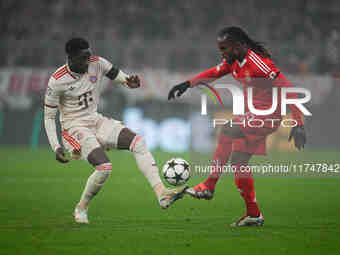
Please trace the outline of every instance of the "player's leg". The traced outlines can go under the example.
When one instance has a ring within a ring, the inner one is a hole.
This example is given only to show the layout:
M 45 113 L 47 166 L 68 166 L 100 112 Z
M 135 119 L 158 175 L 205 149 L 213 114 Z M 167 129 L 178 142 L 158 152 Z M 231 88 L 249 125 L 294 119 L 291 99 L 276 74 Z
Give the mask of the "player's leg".
M 232 150 L 232 140 L 235 138 L 243 137 L 243 135 L 241 131 L 238 126 L 228 127 L 230 126 L 225 126 L 222 130 L 222 131 L 218 139 L 218 145 L 214 154 L 213 163 L 215 167 L 215 171 L 214 171 L 209 175 L 208 179 L 204 182 L 208 189 L 213 191 L 219 178 L 223 172 L 221 171 L 223 166 L 227 163 L 231 154 Z
M 97 147 L 90 152 L 87 158 L 89 163 L 94 167 L 94 171 L 88 179 L 84 190 L 82 194 L 79 202 L 78 207 L 82 209 L 87 209 L 90 202 L 99 191 L 100 191 L 104 184 L 111 174 L 112 169 L 112 165 L 109 159 L 105 153 L 102 147 Z
M 246 208 L 246 215 L 242 217 L 236 222 L 231 226 L 262 226 L 264 223 L 264 219 L 261 213 L 257 202 L 255 193 L 254 180 L 252 174 L 249 167 L 248 168 L 248 163 L 253 153 L 258 154 L 256 153 L 263 154 L 265 151 L 265 138 L 267 134 L 273 132 L 273 129 L 263 128 L 258 130 L 245 129 L 243 130 L 244 134 L 248 136 L 256 134 L 258 136 L 254 141 L 250 138 L 247 139 L 243 137 L 234 138 L 232 143 L 233 150 L 231 156 L 231 163 L 235 171 L 235 183 L 241 195 L 245 202 Z
M 264 222 L 264 219 L 260 211 L 256 198 L 255 193 L 254 180 L 251 172 L 248 166 L 248 162 L 252 155 L 265 155 L 266 149 L 265 150 L 266 137 L 277 129 L 278 126 L 272 126 L 267 123 L 262 127 L 252 127 L 250 126 L 240 127 L 240 129 L 245 136 L 234 137 L 232 143 L 233 151 L 231 157 L 231 163 L 235 169 L 235 183 L 239 190 L 241 195 L 245 202 L 246 206 L 246 215 L 244 216 L 231 226 L 262 226 Z M 254 119 L 260 119 L 264 116 L 254 116 Z M 271 119 L 277 119 L 274 115 Z
M 208 178 L 204 183 L 209 190 L 214 191 L 215 189 L 216 184 L 222 174 L 223 174 L 222 169 L 224 165 L 228 162 L 232 149 L 232 139 L 229 135 L 221 134 L 218 138 L 218 144 L 214 154 L 213 161 L 213 169 Z
M 246 208 L 246 215 L 242 217 L 236 222 L 231 226 L 263 226 L 264 220 L 257 203 L 256 200 L 254 182 L 252 174 L 248 167 L 248 163 L 252 155 L 252 154 L 243 151 L 244 142 L 244 138 L 240 138 L 238 139 L 233 139 L 233 151 L 231 157 L 231 163 L 235 170 L 235 183 L 241 195 L 245 202 Z
M 251 172 L 248 167 L 248 163 L 252 155 L 246 151 L 246 140 L 243 138 L 233 139 L 233 151 L 231 157 L 231 163 L 235 172 L 235 183 L 241 195 L 244 200 L 246 205 L 247 211 L 246 215 L 253 216 L 258 216 L 260 213 L 258 206 L 255 199 L 254 182 Z
M 117 149 L 122 150 L 130 150 L 134 155 L 138 166 L 149 182 L 151 186 L 155 189 L 157 195 L 162 186 L 162 182 L 159 175 L 157 166 L 153 157 L 146 147 L 145 141 L 143 137 L 136 134 L 127 128 L 123 128 L 119 134 L 118 138 Z
M 90 152 L 87 158 L 89 163 L 95 168 L 94 172 L 90 175 L 88 179 L 85 187 L 82 193 L 81 198 L 75 209 L 74 213 L 74 217 L 77 223 L 88 223 L 88 218 L 87 214 L 88 208 L 90 202 L 98 193 L 102 188 L 105 182 L 111 174 L 112 166 L 109 160 L 102 147 L 97 147 Z
M 117 148 L 121 150 L 129 150 L 133 153 L 136 160 L 138 166 L 141 171 L 147 179 L 154 190 L 159 200 L 161 207 L 165 209 L 175 201 L 183 197 L 184 193 L 185 187 L 175 190 L 169 190 L 165 187 L 160 178 L 159 174 L 159 170 L 151 153 L 147 148 L 146 143 L 144 137 L 137 135 L 133 132 L 127 128 L 123 128 L 120 132 L 118 137 Z
M 84 127 L 76 127 L 70 129 L 68 135 L 73 137 L 79 143 L 81 148 L 80 155 L 82 159 L 86 160 L 93 166 L 94 170 L 92 174 L 89 177 L 86 184 L 81 196 L 80 200 L 75 209 L 74 214 L 75 220 L 80 223 L 88 223 L 87 214 L 87 210 L 90 202 L 100 190 L 110 175 L 112 170 L 112 166 L 109 160 L 102 147 L 99 143 L 94 133 L 94 130 Z M 69 149 L 72 151 L 72 148 Z
M 233 138 L 243 137 L 243 133 L 241 131 L 238 126 L 229 127 L 231 126 L 225 126 L 222 130 L 220 135 L 218 139 L 218 145 L 214 154 L 213 163 L 214 167 L 207 180 L 199 184 L 194 187 L 187 190 L 186 192 L 195 198 L 209 200 L 213 198 L 215 187 L 218 180 L 222 174 L 222 168 L 228 161 L 232 151 L 232 142 Z

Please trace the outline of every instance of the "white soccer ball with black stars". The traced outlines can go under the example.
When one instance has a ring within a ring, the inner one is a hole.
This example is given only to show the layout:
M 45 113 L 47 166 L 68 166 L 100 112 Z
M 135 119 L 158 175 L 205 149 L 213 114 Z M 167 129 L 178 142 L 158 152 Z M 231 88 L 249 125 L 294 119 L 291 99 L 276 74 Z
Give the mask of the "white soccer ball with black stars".
M 187 161 L 181 158 L 173 158 L 169 160 L 168 160 L 165 165 L 164 165 L 162 170 L 163 176 L 167 183 L 173 186 L 179 186 L 184 184 L 189 180 L 190 176 L 190 166 Z

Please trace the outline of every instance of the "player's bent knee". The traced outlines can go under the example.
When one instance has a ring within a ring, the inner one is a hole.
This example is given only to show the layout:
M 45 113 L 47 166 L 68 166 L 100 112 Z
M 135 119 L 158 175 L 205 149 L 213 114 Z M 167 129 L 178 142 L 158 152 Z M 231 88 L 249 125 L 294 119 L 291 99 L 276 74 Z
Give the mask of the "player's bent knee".
M 140 135 L 136 135 L 134 139 L 133 139 L 129 148 L 130 151 L 135 153 L 142 154 L 147 153 L 148 151 L 145 139 L 144 137 Z
M 112 164 L 110 163 L 103 163 L 105 164 L 98 165 L 96 168 L 96 173 L 94 182 L 98 185 L 103 185 L 106 180 L 107 179 L 108 179 L 111 174 L 112 170 Z
M 129 149 L 129 148 L 133 141 L 136 136 L 136 134 L 129 129 L 127 128 L 123 128 L 125 129 L 122 129 L 120 133 L 119 132 L 117 147 L 119 149 Z
M 106 154 L 103 148 L 101 147 L 99 147 L 91 151 L 87 158 L 89 163 L 93 166 L 95 167 L 99 166 L 103 164 L 110 163 L 109 159 Z

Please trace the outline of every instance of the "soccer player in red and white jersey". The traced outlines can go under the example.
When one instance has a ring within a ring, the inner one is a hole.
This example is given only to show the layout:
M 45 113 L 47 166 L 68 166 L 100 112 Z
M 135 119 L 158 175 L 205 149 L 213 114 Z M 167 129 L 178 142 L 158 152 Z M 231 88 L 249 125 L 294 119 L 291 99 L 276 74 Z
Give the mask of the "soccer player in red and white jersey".
M 143 137 L 134 133 L 119 121 L 105 117 L 97 112 L 104 76 L 129 88 L 140 88 L 140 82 L 137 75 L 128 75 L 114 66 L 103 57 L 93 56 L 88 42 L 82 38 L 73 38 L 67 42 L 65 48 L 67 56 L 67 63 L 58 69 L 50 78 L 45 97 L 44 111 L 45 127 L 50 144 L 56 155 L 56 159 L 63 164 L 68 162 L 63 149 L 57 138 L 55 118 L 58 108 L 60 112 L 60 122 L 63 130 L 62 135 L 64 145 L 71 154 L 73 159 L 85 159 L 93 166 L 94 171 L 88 180 L 79 202 L 74 211 L 75 221 L 81 223 L 88 223 L 88 217 L 87 212 L 89 203 L 102 187 L 112 171 L 112 165 L 103 149 L 130 150 L 134 155 L 138 166 L 153 188 L 159 201 L 161 208 L 165 209 L 178 199 L 182 198 L 186 187 L 170 190 L 164 186 L 160 178 L 158 169 L 153 157 L 147 148 Z
M 251 39 L 244 30 L 238 27 L 227 27 L 218 32 L 217 45 L 223 59 L 221 63 L 215 67 L 209 69 L 178 85 L 174 86 L 169 93 L 168 98 L 170 100 L 180 96 L 188 89 L 200 84 L 211 82 L 225 75 L 231 74 L 244 88 L 246 111 L 244 116 L 236 116 L 234 120 L 239 123 L 245 123 L 245 125 L 224 125 L 218 140 L 218 145 L 214 155 L 215 170 L 220 168 L 227 163 L 230 156 L 231 164 L 236 170 L 235 175 L 235 182 L 246 205 L 246 215 L 242 217 L 235 223 L 231 226 L 262 226 L 264 222 L 263 216 L 256 201 L 253 178 L 251 173 L 246 171 L 242 171 L 247 165 L 252 155 L 265 155 L 266 151 L 265 147 L 266 137 L 277 130 L 281 123 L 280 100 L 276 111 L 272 115 L 258 116 L 250 113 L 247 104 L 247 87 L 253 87 L 253 104 L 256 109 L 267 109 L 271 107 L 272 103 L 272 88 L 292 87 L 292 85 L 279 70 L 274 64 L 268 51 L 264 48 L 262 44 Z M 215 186 L 221 174 L 218 170 L 211 173 L 207 180 L 186 191 L 195 198 L 212 199 L 214 194 Z M 299 124 L 292 128 L 288 140 L 294 139 L 295 145 L 298 150 L 302 149 L 306 142 L 306 137 L 301 113 L 295 105 L 289 105 L 294 119 Z M 243 122 L 242 121 L 249 118 L 258 119 L 277 119 L 280 121 L 272 122 L 265 121 L 263 127 L 260 128 L 248 125 L 249 121 Z M 288 93 L 288 97 L 293 98 L 299 96 L 292 93 Z

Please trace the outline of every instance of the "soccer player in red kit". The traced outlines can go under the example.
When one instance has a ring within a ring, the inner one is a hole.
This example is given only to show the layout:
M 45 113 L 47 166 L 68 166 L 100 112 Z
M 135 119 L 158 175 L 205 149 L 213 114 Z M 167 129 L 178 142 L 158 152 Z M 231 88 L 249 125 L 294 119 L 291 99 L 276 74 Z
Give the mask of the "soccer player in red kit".
M 235 183 L 246 205 L 246 215 L 242 217 L 235 223 L 231 226 L 262 226 L 264 222 L 263 216 L 256 201 L 255 194 L 253 177 L 250 171 L 242 171 L 247 165 L 252 155 L 266 155 L 266 150 L 265 145 L 267 136 L 276 131 L 280 124 L 282 118 L 281 116 L 280 97 L 277 109 L 272 115 L 260 116 L 250 113 L 247 104 L 247 88 L 252 86 L 253 92 L 253 104 L 256 109 L 267 109 L 271 107 L 272 103 L 272 88 L 277 87 L 280 93 L 280 88 L 285 87 L 292 87 L 292 85 L 279 70 L 274 64 L 268 51 L 264 48 L 262 44 L 251 39 L 244 30 L 238 27 L 227 27 L 218 32 L 217 45 L 223 59 L 220 64 L 203 72 L 184 82 L 173 87 L 169 93 L 168 98 L 170 100 L 180 96 L 188 89 L 200 84 L 211 82 L 225 75 L 230 74 L 244 86 L 245 110 L 245 115 L 235 117 L 234 121 L 238 123 L 244 123 L 244 125 L 224 125 L 218 140 L 218 145 L 215 152 L 213 161 L 215 171 L 211 172 L 207 180 L 199 184 L 192 188 L 187 189 L 187 193 L 196 198 L 209 200 L 213 198 L 215 186 L 222 172 L 217 170 L 227 163 L 230 156 L 231 164 L 235 170 Z M 295 146 L 299 150 L 303 148 L 306 142 L 306 136 L 302 119 L 301 113 L 295 105 L 289 105 L 291 111 L 297 125 L 291 129 L 288 141 L 294 138 Z M 250 119 L 279 119 L 275 122 L 271 122 L 263 121 L 264 125 L 261 127 L 250 126 L 248 121 L 243 121 Z M 294 93 L 288 93 L 288 98 L 296 98 L 298 95 Z

